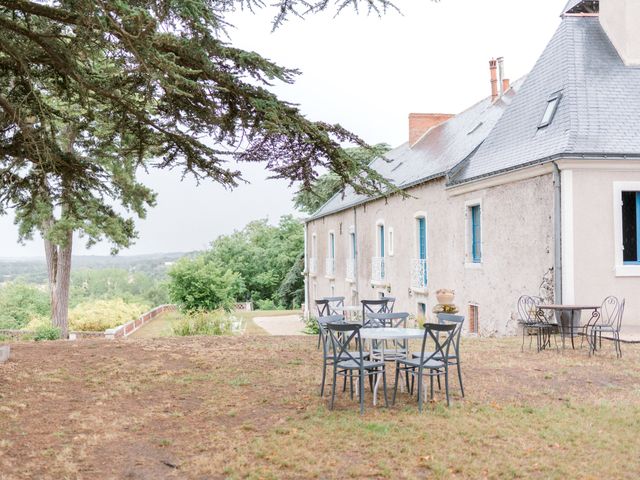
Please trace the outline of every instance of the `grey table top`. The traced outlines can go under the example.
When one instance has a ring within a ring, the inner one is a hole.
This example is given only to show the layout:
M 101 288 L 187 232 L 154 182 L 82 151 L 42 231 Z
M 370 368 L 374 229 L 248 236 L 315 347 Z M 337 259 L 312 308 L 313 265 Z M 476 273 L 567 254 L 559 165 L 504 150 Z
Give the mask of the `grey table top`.
M 411 339 L 416 338 L 423 338 L 425 330 L 424 329 L 406 328 L 364 328 L 360 330 L 361 339 L 388 340 Z
M 558 310 L 596 310 L 602 307 L 599 305 L 569 305 L 550 304 L 548 305 L 539 305 L 537 309 Z

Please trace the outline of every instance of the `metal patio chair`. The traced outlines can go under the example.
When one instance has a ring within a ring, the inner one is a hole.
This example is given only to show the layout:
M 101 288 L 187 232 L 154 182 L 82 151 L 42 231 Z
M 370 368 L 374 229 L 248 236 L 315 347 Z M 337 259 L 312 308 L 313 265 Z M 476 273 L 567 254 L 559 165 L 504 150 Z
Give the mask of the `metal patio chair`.
M 417 387 L 418 391 L 418 408 L 422 413 L 423 395 L 423 377 L 428 376 L 430 380 L 430 395 L 432 399 L 434 394 L 433 379 L 444 376 L 447 405 L 450 406 L 449 391 L 449 362 L 443 360 L 449 357 L 450 348 L 457 326 L 456 324 L 436 324 L 424 323 L 425 332 L 422 343 L 420 357 L 412 359 L 396 360 L 396 366 L 395 383 L 392 403 L 394 405 L 397 393 L 399 377 L 401 373 L 408 373 L 412 378 L 412 385 L 418 377 Z M 427 349 L 427 344 L 433 342 L 434 348 Z
M 361 300 L 362 308 L 362 316 L 363 326 L 366 327 L 367 325 L 367 314 L 388 313 L 388 305 L 389 301 L 385 299 L 378 299 L 374 300 Z
M 625 305 L 625 299 L 620 300 L 614 296 L 609 296 L 604 300 L 600 309 L 600 315 L 592 325 L 588 325 L 585 329 L 585 333 L 590 340 L 590 353 L 595 353 L 597 348 L 602 348 L 602 333 L 611 335 L 611 339 L 614 343 L 617 358 L 622 358 L 620 335 L 620 331 Z
M 453 334 L 452 344 L 453 348 L 453 353 L 450 353 L 447 359 L 449 366 L 456 366 L 458 377 L 462 397 L 466 396 L 465 395 L 461 371 L 460 341 L 464 323 L 466 317 L 458 315 L 441 313 L 437 315 L 439 324 L 452 324 L 456 325 L 456 329 Z M 412 358 L 420 358 L 421 353 L 413 353 Z M 438 385 L 440 386 L 439 377 L 438 378 Z M 437 361 L 441 359 L 436 357 Z
M 408 340 L 393 340 L 391 341 L 373 341 L 371 352 L 374 358 L 384 358 L 385 361 L 392 361 L 401 358 L 406 358 L 408 354 Z M 399 312 L 395 313 L 367 313 L 367 317 L 366 328 L 406 328 L 407 320 L 410 314 L 406 312 Z
M 517 308 L 519 316 L 518 323 L 522 326 L 523 332 L 523 338 L 521 351 L 524 351 L 525 338 L 527 334 L 531 337 L 530 342 L 530 349 L 532 342 L 533 336 L 536 336 L 538 351 L 542 350 L 546 344 L 548 334 L 549 338 L 549 346 L 550 344 L 550 336 L 552 328 L 557 327 L 546 317 L 540 317 L 538 306 L 544 302 L 541 298 L 528 295 L 522 295 L 518 300 Z
M 385 362 L 367 360 L 363 351 L 360 333 L 361 326 L 356 324 L 336 323 L 325 323 L 330 338 L 333 354 L 333 382 L 332 395 L 329 408 L 333 410 L 338 376 L 343 376 L 346 382 L 347 376 L 352 380 L 355 375 L 357 381 L 360 406 L 360 413 L 364 415 L 364 387 L 365 379 L 369 378 L 370 384 L 373 385 L 373 377 L 382 376 L 385 404 L 388 408 Z M 349 351 L 349 345 L 353 339 L 359 350 L 353 352 Z
M 332 297 L 323 297 L 323 300 L 329 301 L 329 315 L 342 315 L 344 311 L 338 310 L 337 312 L 335 308 L 344 307 L 345 297 L 343 296 L 336 296 Z
M 387 308 L 387 313 L 393 313 L 396 301 L 396 297 L 384 296 L 380 298 L 382 299 L 380 300 L 385 300 L 387 301 L 387 305 L 386 310 Z
M 317 319 L 324 317 L 331 316 L 330 308 L 330 304 L 329 300 L 323 299 L 315 300 L 317 311 Z M 321 343 L 321 338 L 320 325 L 318 325 L 318 340 L 317 347 L 319 350 Z

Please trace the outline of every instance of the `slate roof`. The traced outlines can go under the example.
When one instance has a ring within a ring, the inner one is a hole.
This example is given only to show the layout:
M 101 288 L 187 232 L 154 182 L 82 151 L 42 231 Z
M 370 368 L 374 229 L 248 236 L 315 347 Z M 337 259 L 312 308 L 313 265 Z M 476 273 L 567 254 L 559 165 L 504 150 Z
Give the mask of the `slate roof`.
M 412 147 L 406 143 L 387 153 L 384 158 L 376 159 L 369 165 L 398 187 L 405 188 L 436 178 L 445 176 L 447 172 L 470 155 L 486 137 L 512 100 L 522 80 L 520 80 L 496 102 L 492 103 L 490 97 L 486 98 L 454 117 L 430 130 Z M 344 192 L 339 192 L 317 211 L 313 215 L 310 219 L 321 217 L 359 204 L 371 199 L 365 195 L 357 194 L 351 187 L 347 187 Z
M 595 158 L 612 157 L 627 157 L 640 158 L 640 68 L 626 67 L 600 24 L 598 16 L 564 16 L 560 26 L 530 73 L 494 104 L 487 98 L 427 133 L 413 148 L 405 144 L 386 154 L 388 162 L 378 159 L 371 163 L 373 167 L 400 188 L 405 188 L 447 175 L 448 185 L 470 182 L 485 177 L 563 157 Z M 354 193 L 351 187 L 333 197 L 309 219 L 313 219 L 343 210 L 371 199 Z M 558 92 L 563 94 L 552 122 L 544 128 L 538 128 L 550 97 Z M 582 0 L 571 0 L 565 11 L 575 7 Z M 473 130 L 481 122 L 480 128 Z
M 640 69 L 625 66 L 600 24 L 598 17 L 565 17 L 556 33 L 522 86 L 514 100 L 478 150 L 466 160 L 463 167 L 449 183 L 459 183 L 564 156 L 593 157 L 614 156 L 640 156 Z M 553 120 L 549 126 L 537 129 L 550 96 L 559 90 L 563 94 Z

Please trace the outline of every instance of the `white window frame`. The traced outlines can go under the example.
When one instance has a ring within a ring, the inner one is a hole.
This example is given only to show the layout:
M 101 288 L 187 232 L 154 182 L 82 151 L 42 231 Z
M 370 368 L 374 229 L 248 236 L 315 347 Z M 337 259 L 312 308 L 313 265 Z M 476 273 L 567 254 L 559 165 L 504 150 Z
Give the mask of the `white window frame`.
M 337 265 L 336 261 L 337 251 L 336 235 L 334 229 L 327 231 L 327 253 L 325 259 L 325 278 L 334 279 L 336 275 Z M 333 259 L 333 273 L 329 275 L 326 271 L 326 259 Z M 332 236 L 333 238 L 333 253 L 332 251 L 331 244 Z
M 622 213 L 622 191 L 631 191 L 640 192 L 640 180 L 633 182 L 613 182 L 613 212 L 614 226 L 615 272 L 616 277 L 640 277 L 640 265 L 625 265 L 623 259 L 624 259 L 623 252 Z
M 484 238 L 484 223 L 483 219 L 484 213 L 483 203 L 482 198 L 470 200 L 465 202 L 464 210 L 465 228 L 465 251 L 464 255 L 465 263 L 465 268 L 470 269 L 482 269 L 485 259 Z M 472 250 L 472 241 L 471 237 L 472 233 L 471 207 L 474 207 L 479 205 L 480 211 L 480 225 L 481 247 L 481 255 L 480 262 L 473 262 L 471 248 Z
M 395 240 L 394 231 L 393 227 L 388 227 L 387 230 L 388 230 L 387 237 L 387 244 L 385 247 L 386 250 L 388 250 L 388 256 L 390 257 L 394 256 L 394 248 Z

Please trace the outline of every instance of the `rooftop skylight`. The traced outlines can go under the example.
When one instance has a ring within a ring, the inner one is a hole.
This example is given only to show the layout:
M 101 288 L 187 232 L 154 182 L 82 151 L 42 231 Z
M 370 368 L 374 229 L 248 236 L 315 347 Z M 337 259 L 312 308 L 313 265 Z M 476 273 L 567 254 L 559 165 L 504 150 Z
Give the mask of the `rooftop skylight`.
M 546 108 L 538 128 L 542 128 L 546 127 L 551 124 L 555 115 L 562 96 L 561 92 L 554 93 L 548 100 Z

